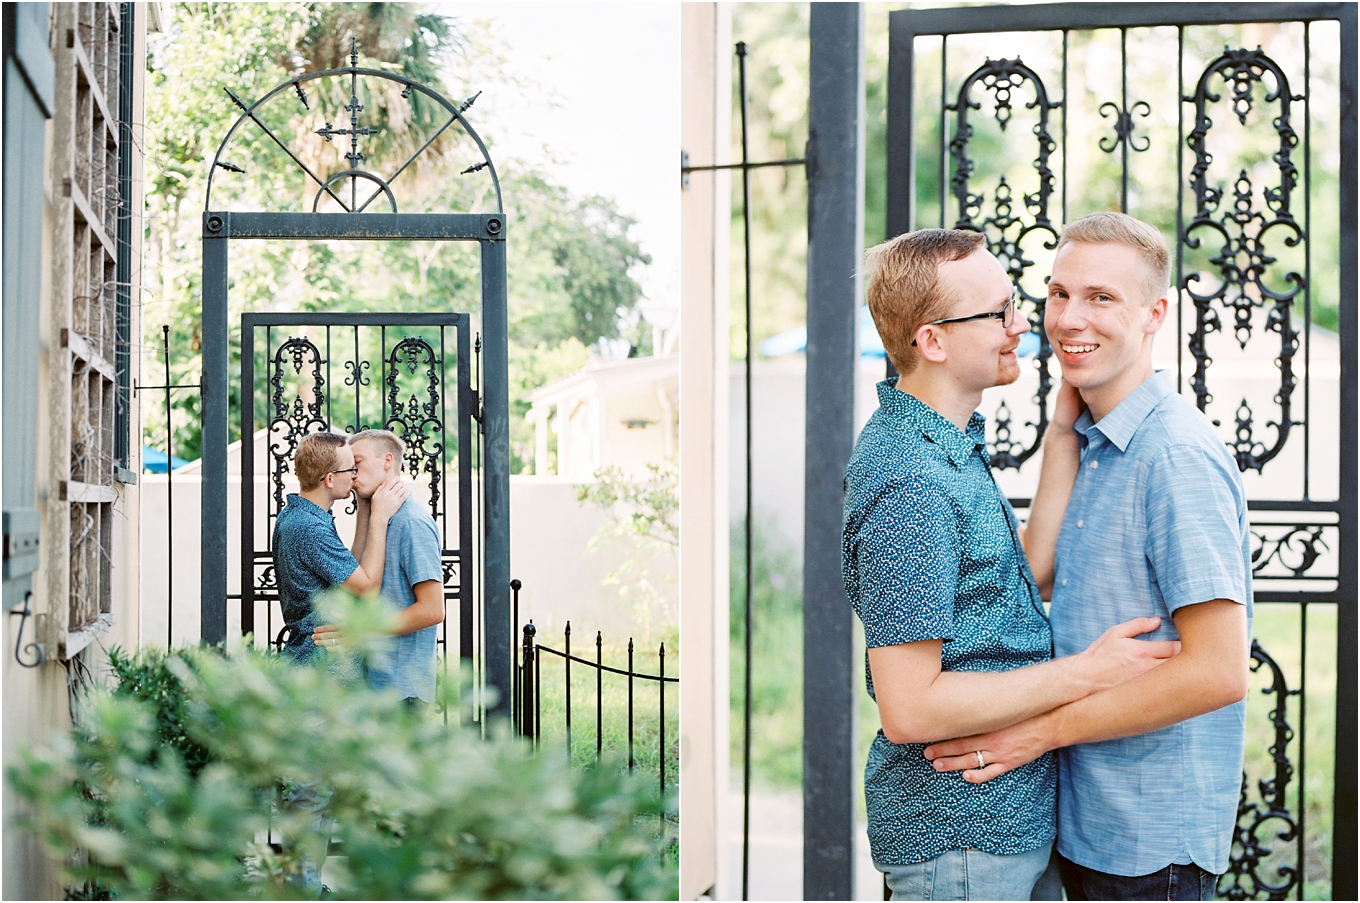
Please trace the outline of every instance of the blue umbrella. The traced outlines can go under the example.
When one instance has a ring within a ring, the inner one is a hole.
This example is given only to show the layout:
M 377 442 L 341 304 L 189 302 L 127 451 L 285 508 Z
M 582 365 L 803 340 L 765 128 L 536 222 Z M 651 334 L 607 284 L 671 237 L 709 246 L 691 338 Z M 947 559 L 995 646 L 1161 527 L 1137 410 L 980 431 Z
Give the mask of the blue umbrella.
M 144 445 L 142 451 L 142 469 L 144 473 L 163 474 L 167 472 L 167 457 L 165 452 L 148 445 Z M 178 469 L 192 462 L 175 456 L 172 460 L 174 469 Z

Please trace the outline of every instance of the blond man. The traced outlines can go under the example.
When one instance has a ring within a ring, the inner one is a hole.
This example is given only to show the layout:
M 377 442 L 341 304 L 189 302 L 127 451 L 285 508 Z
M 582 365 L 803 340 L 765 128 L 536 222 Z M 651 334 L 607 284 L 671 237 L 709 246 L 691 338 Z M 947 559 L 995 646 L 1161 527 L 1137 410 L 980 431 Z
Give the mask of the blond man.
M 365 506 L 366 520 L 358 527 L 352 549 L 347 549 L 339 537 L 330 511 L 334 502 L 349 496 L 355 485 L 355 460 L 343 436 L 323 432 L 310 434 L 300 440 L 292 462 L 301 492 L 288 494 L 286 504 L 276 520 L 271 543 L 284 622 L 291 631 L 282 651 L 300 662 L 309 660 L 317 651 L 314 634 L 318 625 L 313 600 L 317 594 L 338 585 L 360 595 L 378 590 L 383 580 L 388 522 L 406 500 L 409 490 L 398 480 L 390 480 L 370 491 Z
M 940 770 L 964 769 L 968 782 L 991 782 L 1059 749 L 1059 854 L 1068 899 L 1212 899 L 1217 878 L 1228 866 L 1241 778 L 1252 600 L 1247 504 L 1239 470 L 1207 417 L 1179 394 L 1169 373 L 1152 369 L 1152 345 L 1168 311 L 1170 255 L 1157 229 L 1121 213 L 1101 212 L 1069 224 L 1061 236 L 1048 288 L 1045 326 L 1068 384 L 1077 387 L 1086 409 L 1075 424 L 1080 468 L 1054 552 L 1051 617 L 1056 655 L 1079 651 L 1111 623 L 1137 615 L 1160 618 L 1159 640 L 1180 640 L 1182 651 L 1161 667 L 1105 692 L 1072 702 L 1002 730 L 933 746 L 925 751 Z M 1046 443 L 1044 466 L 1069 466 L 1078 462 L 1072 449 Z M 986 768 L 971 760 L 977 750 L 985 755 Z
M 881 338 L 900 375 L 877 385 L 880 406 L 863 429 L 847 467 L 843 559 L 846 592 L 865 628 L 868 684 L 883 725 L 871 747 L 864 779 L 872 857 L 897 899 L 1059 899 L 1056 870 L 1049 867 L 1055 828 L 1056 765 L 1051 755 L 1041 756 L 988 785 L 976 785 L 933 769 L 922 753 L 926 743 L 1002 727 L 1131 679 L 1174 655 L 1175 645 L 1133 639 L 1158 625 L 1154 617 L 1115 626 L 1079 654 L 1055 660 L 1039 590 L 1052 574 L 1030 569 L 1024 550 L 1048 561 L 1075 471 L 1074 457 L 1047 461 L 1023 538 L 1013 511 L 994 481 L 985 446 L 985 419 L 976 413 L 984 390 L 1019 378 L 1016 348 L 1030 323 L 1016 310 L 1012 281 L 976 232 L 925 230 L 894 238 L 867 253 L 868 302 Z M 1078 409 L 1074 391 L 1062 390 L 1051 433 L 1070 443 Z

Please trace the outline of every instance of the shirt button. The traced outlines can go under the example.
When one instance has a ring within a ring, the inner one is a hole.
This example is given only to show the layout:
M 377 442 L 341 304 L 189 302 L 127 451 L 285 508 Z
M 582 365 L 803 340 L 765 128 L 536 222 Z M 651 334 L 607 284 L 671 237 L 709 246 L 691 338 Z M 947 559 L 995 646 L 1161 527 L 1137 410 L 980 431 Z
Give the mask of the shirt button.
M 1079 519 L 1077 523 L 1077 527 L 1080 528 L 1084 528 L 1084 520 L 1080 519 Z
M 1096 469 L 1098 466 L 1098 461 L 1092 461 L 1089 466 L 1092 469 Z
M 1061 582 L 1061 586 L 1066 586 L 1068 581 L 1065 577 Z

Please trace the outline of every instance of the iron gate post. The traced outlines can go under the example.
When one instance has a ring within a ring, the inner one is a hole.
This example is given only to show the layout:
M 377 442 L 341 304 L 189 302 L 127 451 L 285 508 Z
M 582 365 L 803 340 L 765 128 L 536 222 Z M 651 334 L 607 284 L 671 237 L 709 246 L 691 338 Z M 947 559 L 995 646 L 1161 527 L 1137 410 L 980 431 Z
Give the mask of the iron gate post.
M 1357 308 L 1360 283 L 1357 279 L 1357 254 L 1360 250 L 1357 234 L 1357 157 L 1360 153 L 1360 135 L 1357 128 L 1357 7 L 1351 4 L 1339 15 L 1340 33 L 1339 123 L 1340 127 L 1339 335 L 1343 337 L 1340 378 L 1340 476 L 1339 561 L 1337 636 L 1337 674 L 1333 822 L 1333 899 L 1354 899 L 1360 891 L 1357 863 L 1357 749 L 1357 568 L 1357 431 Z
M 808 159 L 808 237 L 804 579 L 803 899 L 853 899 L 855 760 L 855 718 L 853 615 L 844 590 L 841 560 L 843 476 L 853 445 L 856 306 L 859 298 L 858 268 L 862 250 L 864 181 L 864 12 L 861 4 L 812 3 L 810 23 L 810 97 Z
M 487 681 L 496 691 L 496 702 L 488 713 L 505 716 L 511 711 L 512 673 L 512 650 L 515 630 L 510 607 L 510 580 L 509 470 L 508 339 L 505 226 L 503 217 L 489 221 L 486 230 L 499 237 L 481 240 L 483 363 L 484 368 L 483 395 L 486 457 L 482 463 L 485 474 L 486 534 L 484 538 L 484 664 Z
M 226 213 L 205 212 L 203 223 L 202 343 L 203 371 L 201 381 L 201 522 L 200 635 L 203 642 L 216 645 L 226 640 L 227 529 L 228 493 L 226 467 L 228 436 L 228 228 Z

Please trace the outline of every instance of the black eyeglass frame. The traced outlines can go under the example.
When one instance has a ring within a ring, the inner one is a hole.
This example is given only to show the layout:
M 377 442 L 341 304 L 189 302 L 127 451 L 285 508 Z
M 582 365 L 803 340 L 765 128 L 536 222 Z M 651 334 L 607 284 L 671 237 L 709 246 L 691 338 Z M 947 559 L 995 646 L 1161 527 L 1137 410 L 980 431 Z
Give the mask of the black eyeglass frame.
M 922 325 L 941 325 L 987 319 L 1000 319 L 1004 330 L 1009 327 L 1013 321 L 1015 312 L 1018 302 L 1018 293 L 1013 293 L 1004 306 L 994 311 L 958 317 L 946 318 L 930 322 Z M 917 342 L 914 338 L 911 343 L 912 348 L 917 346 Z
M 333 470 L 327 472 L 327 476 L 334 474 L 347 473 L 357 475 L 359 468 L 357 466 L 347 469 Z

